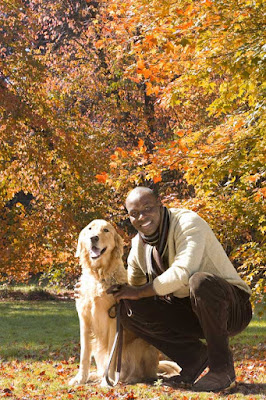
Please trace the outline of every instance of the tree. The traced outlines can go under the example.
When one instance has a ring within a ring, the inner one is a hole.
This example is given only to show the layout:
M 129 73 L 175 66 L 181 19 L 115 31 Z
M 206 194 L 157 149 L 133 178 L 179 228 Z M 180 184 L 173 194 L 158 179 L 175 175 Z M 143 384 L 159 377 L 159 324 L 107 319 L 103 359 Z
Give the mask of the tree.
M 192 207 L 208 220 L 242 275 L 260 291 L 262 283 L 265 180 L 263 153 L 264 143 L 263 131 L 264 125 L 263 102 L 264 78 L 263 59 L 263 2 L 259 0 L 252 3 L 248 0 L 153 1 L 139 0 L 125 2 L 118 0 L 104 2 L 86 0 L 42 1 L 4 0 L 0 6 L 1 28 L 1 84 L 0 88 L 1 146 L 2 165 L 0 194 L 3 229 L 1 247 L 3 276 L 26 279 L 30 274 L 43 271 L 58 277 L 78 273 L 73 257 L 78 231 L 91 219 L 97 217 L 111 218 L 127 231 L 123 203 L 127 190 L 136 184 L 145 184 L 160 190 L 167 205 Z M 20 192 L 32 196 L 28 206 L 15 200 Z
M 93 1 L 28 1 L 13 0 L 9 2 L 4 1 L 1 6 L 2 27 L 1 68 L 2 83 L 1 90 L 1 140 L 2 146 L 1 155 L 3 168 L 1 172 L 1 218 L 4 226 L 1 239 L 1 269 L 3 277 L 9 279 L 26 279 L 37 272 L 45 272 L 50 276 L 60 278 L 67 273 L 71 276 L 78 269 L 73 257 L 79 230 L 92 218 L 103 216 L 107 217 L 123 207 L 119 198 L 113 201 L 114 193 L 97 182 L 96 177 L 103 181 L 102 171 L 108 168 L 109 157 L 119 145 L 128 148 L 138 143 L 138 137 L 150 138 L 151 147 L 154 140 L 152 133 L 155 124 L 153 105 L 146 93 L 145 85 L 139 85 L 122 75 L 122 58 L 115 62 L 114 53 L 115 46 L 110 44 L 110 31 L 104 27 L 111 18 L 105 4 Z M 13 201 L 20 192 L 32 196 L 29 208 L 19 201 Z
M 2 51 L 1 72 L 2 76 L 1 95 L 1 144 L 1 159 L 3 167 L 1 174 L 1 216 L 3 228 L 1 242 L 1 267 L 4 278 L 28 279 L 29 275 L 42 271 L 53 272 L 56 265 L 56 274 L 64 274 L 66 270 L 73 268 L 73 249 L 78 232 L 86 221 L 101 213 L 101 204 L 97 199 L 99 188 L 94 181 L 96 163 L 104 160 L 103 145 L 104 138 L 98 137 L 89 119 L 83 116 L 77 108 L 74 101 L 70 104 L 70 93 L 67 92 L 69 80 L 63 77 L 65 70 L 61 71 L 61 76 L 52 65 L 52 54 L 40 44 L 39 38 L 43 29 L 38 20 L 40 16 L 36 3 L 25 4 L 21 1 L 3 2 L 1 13 L 3 22 L 1 31 L 2 39 Z M 22 190 L 32 195 L 31 208 L 27 210 L 24 205 L 18 202 L 12 207 L 6 207 L 7 203 Z
M 197 2 L 185 1 L 139 1 L 129 2 L 126 7 L 114 1 L 112 6 L 124 10 L 119 26 L 123 25 L 124 32 L 131 32 L 132 38 L 137 26 L 139 35 L 131 41 L 131 55 L 135 55 L 135 62 L 125 69 L 125 75 L 146 85 L 147 94 L 156 98 L 156 102 L 163 112 L 168 109 L 174 138 L 159 142 L 152 155 L 147 152 L 144 143 L 124 157 L 122 166 L 131 166 L 130 174 L 127 167 L 123 180 L 138 183 L 140 177 L 160 182 L 163 177 L 162 171 L 176 169 L 183 173 L 186 180 L 196 190 L 196 198 L 187 203 L 204 215 L 211 224 L 241 273 L 259 292 L 262 288 L 265 244 L 263 236 L 265 231 L 264 205 L 265 201 L 265 159 L 262 152 L 265 147 L 263 94 L 265 77 L 264 60 L 265 55 L 263 21 L 263 1 L 224 1 L 214 2 L 207 0 Z M 118 176 L 121 187 L 121 173 L 114 169 L 112 161 L 110 182 L 116 181 Z M 168 200 L 173 205 L 179 205 L 180 201 L 174 197 Z

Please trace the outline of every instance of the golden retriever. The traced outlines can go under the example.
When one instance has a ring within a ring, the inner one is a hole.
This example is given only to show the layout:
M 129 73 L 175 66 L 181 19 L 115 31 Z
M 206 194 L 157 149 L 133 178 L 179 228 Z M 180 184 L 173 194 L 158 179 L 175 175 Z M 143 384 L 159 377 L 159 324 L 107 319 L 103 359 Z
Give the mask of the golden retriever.
M 116 320 L 109 317 L 108 311 L 115 303 L 113 295 L 105 292 L 112 284 L 123 284 L 127 282 L 127 273 L 122 262 L 123 248 L 123 242 L 113 226 L 104 220 L 99 219 L 93 221 L 82 230 L 79 236 L 76 256 L 80 258 L 82 269 L 80 295 L 76 302 L 80 325 L 80 363 L 79 370 L 76 376 L 70 380 L 69 384 L 85 384 L 89 379 L 90 361 L 93 354 L 97 368 L 97 378 L 101 380 L 102 385 L 106 385 L 104 374 L 107 366 L 116 331 Z M 124 330 L 124 334 L 120 382 L 133 383 L 156 379 L 157 372 L 178 374 L 180 370 L 176 363 L 169 361 L 159 361 L 159 351 L 127 330 Z M 114 380 L 114 367 L 112 362 L 109 377 Z

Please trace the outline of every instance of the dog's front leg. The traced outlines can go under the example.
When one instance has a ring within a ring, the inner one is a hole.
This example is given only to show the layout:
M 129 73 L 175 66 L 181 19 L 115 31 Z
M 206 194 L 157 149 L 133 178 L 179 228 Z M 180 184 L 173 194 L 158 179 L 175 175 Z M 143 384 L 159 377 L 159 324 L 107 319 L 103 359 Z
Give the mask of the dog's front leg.
M 89 327 L 88 321 L 84 320 L 81 316 L 80 318 L 80 363 L 79 370 L 76 376 L 69 381 L 70 386 L 71 385 L 80 384 L 85 384 L 88 380 L 90 367 L 91 357 L 91 333 Z
M 102 342 L 98 343 L 97 351 L 94 355 L 97 367 L 98 376 L 101 380 L 101 386 L 104 387 L 109 385 L 106 380 L 105 374 L 109 361 L 115 337 L 115 328 L 116 330 L 115 320 L 111 319 L 112 320 L 108 319 L 104 325 L 109 327 L 104 333 L 106 333 L 101 337 L 101 341 Z M 108 376 L 111 381 L 115 381 L 115 366 L 116 368 L 115 356 L 114 356 L 109 366 Z

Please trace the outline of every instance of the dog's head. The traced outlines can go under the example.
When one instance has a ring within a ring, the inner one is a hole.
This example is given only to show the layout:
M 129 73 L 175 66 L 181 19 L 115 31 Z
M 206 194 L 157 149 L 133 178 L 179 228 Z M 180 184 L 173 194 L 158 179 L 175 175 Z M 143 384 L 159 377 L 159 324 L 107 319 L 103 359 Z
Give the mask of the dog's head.
M 85 257 L 90 260 L 90 264 L 95 265 L 107 262 L 111 257 L 116 258 L 121 258 L 123 254 L 123 240 L 112 225 L 108 222 L 100 219 L 96 219 L 86 226 L 81 232 L 79 236 L 78 244 L 77 248 L 76 257 Z

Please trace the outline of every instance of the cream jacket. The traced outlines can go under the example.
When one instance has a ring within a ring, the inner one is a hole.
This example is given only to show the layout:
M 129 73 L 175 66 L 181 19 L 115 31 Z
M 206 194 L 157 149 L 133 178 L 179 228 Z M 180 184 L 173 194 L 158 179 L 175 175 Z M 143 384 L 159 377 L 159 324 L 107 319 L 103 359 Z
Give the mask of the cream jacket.
M 241 279 L 209 225 L 199 216 L 195 212 L 184 209 L 173 209 L 169 209 L 170 219 L 170 225 L 167 242 L 166 253 L 168 260 L 168 269 L 160 275 L 154 279 L 153 284 L 154 289 L 158 295 L 163 296 L 171 293 L 180 298 L 189 296 L 189 279 L 194 273 L 199 271 L 209 273 L 223 278 L 230 283 L 236 286 L 250 294 L 251 291 L 248 285 Z M 146 253 L 150 247 L 149 245 L 144 245 L 138 233 L 132 240 L 132 247 L 128 259 L 128 280 L 131 285 L 138 286 L 147 283 L 147 276 Z

